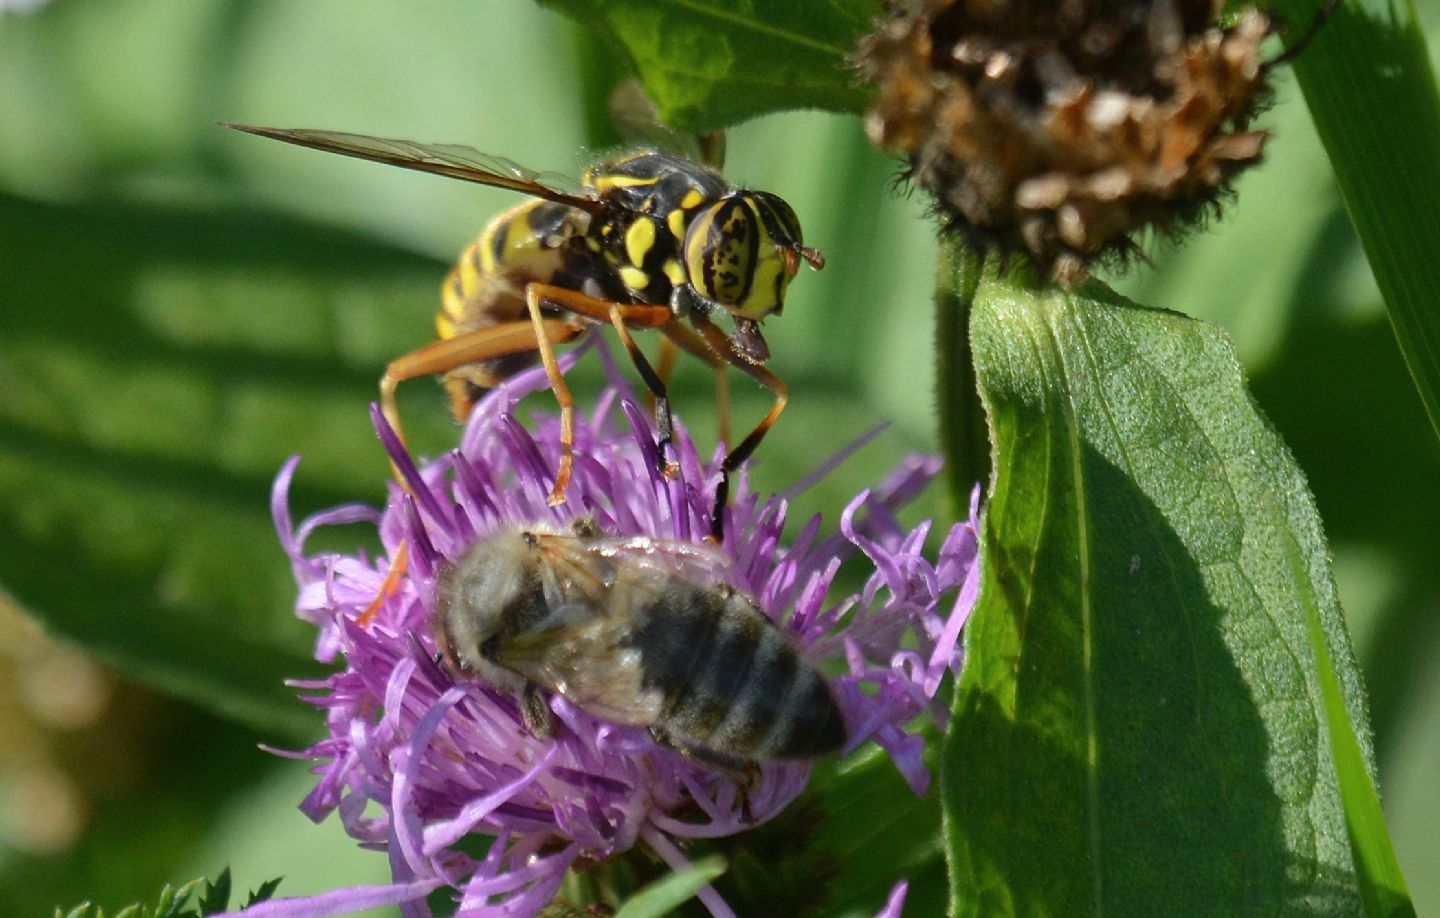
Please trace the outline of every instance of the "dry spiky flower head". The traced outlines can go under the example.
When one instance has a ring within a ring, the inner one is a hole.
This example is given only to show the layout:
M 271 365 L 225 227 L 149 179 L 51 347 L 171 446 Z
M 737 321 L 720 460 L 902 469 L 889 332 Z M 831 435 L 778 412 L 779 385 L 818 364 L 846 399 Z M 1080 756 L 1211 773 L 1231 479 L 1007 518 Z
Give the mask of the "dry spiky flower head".
M 909 0 L 891 5 L 897 13 L 862 43 L 858 64 L 879 89 L 865 123 L 874 143 L 910 157 L 910 179 L 931 192 L 946 224 L 984 252 L 1028 252 L 1042 273 L 1068 286 L 1084 279 L 1093 263 L 1123 261 L 1144 229 L 1172 235 L 1210 214 L 1238 172 L 1259 161 L 1266 134 L 1247 125 L 1269 99 L 1268 69 L 1259 47 L 1272 28 L 1267 15 L 1247 9 L 1223 27 L 1217 0 Z

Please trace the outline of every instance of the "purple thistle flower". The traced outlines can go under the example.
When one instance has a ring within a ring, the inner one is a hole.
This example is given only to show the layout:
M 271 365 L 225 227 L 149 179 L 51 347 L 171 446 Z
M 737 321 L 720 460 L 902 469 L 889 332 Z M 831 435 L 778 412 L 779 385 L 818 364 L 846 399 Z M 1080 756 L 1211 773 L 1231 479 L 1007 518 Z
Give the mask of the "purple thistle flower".
M 286 462 L 275 482 L 271 509 L 299 585 L 297 615 L 318 627 L 316 658 L 345 665 L 326 680 L 296 684 L 326 716 L 330 736 L 292 757 L 317 761 L 318 784 L 300 806 L 316 822 L 334 812 L 360 844 L 388 851 L 394 883 L 261 903 L 246 915 L 313 916 L 397 903 L 407 918 L 430 915 L 424 896 L 443 886 L 456 890 L 460 916 L 530 916 L 552 901 L 568 868 L 601 862 L 642 842 L 674 869 L 689 865 L 675 839 L 729 836 L 775 817 L 805 789 L 811 767 L 804 761 L 763 762 L 742 793 L 734 774 L 656 743 L 644 729 L 601 722 L 553 694 L 547 701 L 559 726 L 552 737 L 534 736 L 525 726 L 518 698 L 473 679 L 458 679 L 438 663 L 429 624 L 437 568 L 500 527 L 541 523 L 557 526 L 590 514 L 607 534 L 693 541 L 708 533 L 718 461 L 703 462 L 680 425 L 674 440 L 680 472 L 673 480 L 660 475 L 649 421 L 602 347 L 611 382 L 588 414 L 576 413 L 574 474 L 563 506 L 546 506 L 558 454 L 559 421 L 540 415 L 529 430 L 514 415 L 519 399 L 546 386 L 541 371 L 525 372 L 491 393 L 476 407 L 454 452 L 418 467 L 377 412 L 372 412 L 382 443 L 409 486 L 409 494 L 394 485 L 384 512 L 357 505 L 340 506 L 292 526 L 287 497 L 299 457 Z M 871 740 L 884 749 L 917 795 L 930 783 L 914 721 L 926 710 L 943 725 L 944 711 L 933 700 L 945 673 L 960 669 L 959 633 L 976 595 L 976 495 L 967 521 L 953 526 L 932 563 L 921 552 L 930 524 L 907 531 L 893 517 L 938 471 L 938 460 L 916 456 L 844 508 L 839 534 L 821 539 L 819 518 L 811 519 L 787 545 L 780 539 L 788 511 L 784 495 L 761 499 L 739 475 L 725 522 L 729 580 L 786 630 L 809 662 L 844 669 L 830 680 L 851 737 L 842 755 Z M 387 557 L 304 553 L 304 541 L 318 526 L 376 522 Z M 841 561 L 859 549 L 874 568 L 860 593 L 826 602 Z M 463 853 L 456 844 L 471 834 L 493 839 L 482 857 Z M 733 914 L 712 886 L 698 896 L 716 917 Z M 898 884 L 881 914 L 898 917 L 906 889 Z

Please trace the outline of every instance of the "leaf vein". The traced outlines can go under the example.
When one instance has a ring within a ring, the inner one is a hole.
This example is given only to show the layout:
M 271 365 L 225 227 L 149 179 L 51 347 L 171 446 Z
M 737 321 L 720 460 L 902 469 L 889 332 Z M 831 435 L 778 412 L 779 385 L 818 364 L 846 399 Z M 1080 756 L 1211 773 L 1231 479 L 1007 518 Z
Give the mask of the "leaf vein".
M 667 3 L 672 6 L 683 9 L 746 29 L 786 41 L 834 56 L 843 60 L 847 53 L 846 49 L 813 39 L 807 36 L 763 23 L 757 20 L 719 9 L 694 0 L 664 0 L 660 5 Z

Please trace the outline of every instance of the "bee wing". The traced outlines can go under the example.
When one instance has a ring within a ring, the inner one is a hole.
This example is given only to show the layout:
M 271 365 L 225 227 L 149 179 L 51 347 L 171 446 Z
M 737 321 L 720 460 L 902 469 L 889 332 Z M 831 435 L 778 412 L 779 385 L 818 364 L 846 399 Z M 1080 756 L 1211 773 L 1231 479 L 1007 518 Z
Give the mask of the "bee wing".
M 555 610 L 546 628 L 511 637 L 497 652 L 496 662 L 533 682 L 561 694 L 579 708 L 599 718 L 624 725 L 647 726 L 659 720 L 664 700 L 663 691 L 646 686 L 642 657 L 632 641 L 634 622 L 625 604 L 639 598 L 623 596 L 624 586 L 608 591 L 605 605 L 577 601 Z
M 512 190 L 597 213 L 605 206 L 592 196 L 583 192 L 576 183 L 562 176 L 528 170 L 507 159 L 485 154 L 467 146 L 455 144 L 429 144 L 350 133 L 310 129 L 288 129 L 221 122 L 225 126 L 236 130 L 319 150 Z
M 646 685 L 644 661 L 634 639 L 663 592 L 678 579 L 705 583 L 719 579 L 729 567 L 729 558 L 713 546 L 643 537 L 613 538 L 555 534 L 535 534 L 536 545 L 545 557 L 551 613 L 536 629 L 512 637 L 496 652 L 497 663 L 561 694 L 584 711 L 606 720 L 627 725 L 651 725 L 659 719 L 664 703 L 663 689 Z
M 703 583 L 724 581 L 733 567 L 730 557 L 716 547 L 706 543 L 659 539 L 641 536 L 619 538 L 558 535 L 545 535 L 538 538 L 540 547 L 558 569 L 574 572 L 588 570 L 605 577 L 608 584 L 628 581 L 633 588 L 641 589 L 670 576 Z

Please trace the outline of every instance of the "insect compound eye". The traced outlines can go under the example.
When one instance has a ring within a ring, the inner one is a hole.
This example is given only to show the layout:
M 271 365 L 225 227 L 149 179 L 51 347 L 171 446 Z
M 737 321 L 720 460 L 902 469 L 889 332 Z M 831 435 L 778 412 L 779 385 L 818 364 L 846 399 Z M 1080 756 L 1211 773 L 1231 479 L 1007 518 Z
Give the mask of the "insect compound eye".
M 770 193 L 740 190 L 720 200 L 700 212 L 690 224 L 683 247 L 688 277 L 697 294 L 724 307 L 737 317 L 756 320 L 781 311 L 787 284 L 798 268 L 797 256 L 802 250 L 800 228 L 792 207 Z

